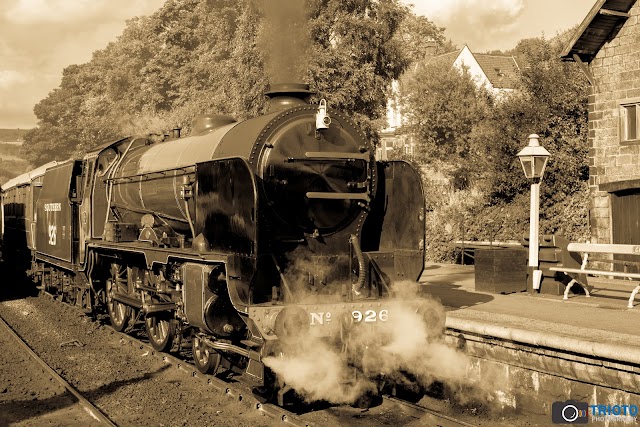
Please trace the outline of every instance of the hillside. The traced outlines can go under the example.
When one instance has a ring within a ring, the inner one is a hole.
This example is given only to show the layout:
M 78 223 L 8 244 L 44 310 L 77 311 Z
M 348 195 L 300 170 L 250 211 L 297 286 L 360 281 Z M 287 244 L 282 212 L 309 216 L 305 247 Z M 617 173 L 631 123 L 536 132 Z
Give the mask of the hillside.
M 24 135 L 27 133 L 28 129 L 0 129 L 0 142 L 9 142 L 24 141 Z
M 8 180 L 27 171 L 30 165 L 29 164 L 20 153 L 21 145 L 16 144 L 13 142 L 4 142 L 0 142 L 0 185 L 4 184 Z M 20 135 L 15 133 L 2 133 L 0 136 L 0 141 L 2 141 L 2 137 L 6 137 L 6 135 Z M 16 139 L 11 140 L 16 142 Z M 0 130 L 1 132 L 6 130 Z

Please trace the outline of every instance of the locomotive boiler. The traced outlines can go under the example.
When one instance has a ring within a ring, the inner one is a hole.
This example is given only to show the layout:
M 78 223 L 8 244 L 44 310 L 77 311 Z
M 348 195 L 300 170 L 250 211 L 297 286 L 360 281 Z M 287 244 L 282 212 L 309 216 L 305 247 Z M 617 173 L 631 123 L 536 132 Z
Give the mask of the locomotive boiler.
M 416 281 L 424 268 L 424 200 L 419 173 L 405 161 L 376 162 L 371 143 L 346 115 L 329 107 L 324 99 L 310 105 L 311 90 L 304 84 L 271 85 L 269 112 L 241 123 L 226 115 L 198 116 L 188 137 L 180 137 L 178 129 L 166 138 L 130 137 L 95 148 L 82 158 L 51 165 L 42 177 L 32 219 L 36 235 L 31 272 L 46 290 L 56 291 L 88 311 L 105 304 L 113 327 L 120 332 L 137 320 L 144 320 L 151 344 L 159 351 L 169 351 L 175 340 L 190 337 L 195 365 L 202 372 L 218 371 L 222 367 L 237 369 L 262 387 L 276 382 L 263 362 L 266 357 L 282 354 L 301 337 L 312 336 L 336 342 L 347 349 L 345 329 L 385 322 L 394 312 L 388 303 L 402 280 Z M 279 404 L 286 386 L 280 382 Z

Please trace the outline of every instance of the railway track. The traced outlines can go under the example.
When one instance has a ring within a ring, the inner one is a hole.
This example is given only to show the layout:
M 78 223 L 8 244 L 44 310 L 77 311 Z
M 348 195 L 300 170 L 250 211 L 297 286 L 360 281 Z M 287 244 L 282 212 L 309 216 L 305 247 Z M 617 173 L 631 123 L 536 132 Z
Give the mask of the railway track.
M 0 317 L 0 329 L 2 333 L 14 340 L 20 350 L 24 351 L 28 355 L 31 360 L 35 362 L 53 379 L 77 400 L 77 405 L 79 406 L 79 410 L 83 411 L 102 426 L 109 427 L 116 427 L 116 425 L 99 409 L 88 400 L 35 353 L 21 337 Z
M 222 393 L 233 399 L 247 403 L 254 409 L 263 413 L 273 419 L 278 420 L 285 424 L 300 427 L 311 427 L 312 425 L 302 420 L 293 413 L 275 405 L 267 403 L 261 402 L 252 394 L 250 390 L 239 387 L 215 376 L 200 373 L 190 361 L 186 357 L 182 357 L 167 353 L 159 353 L 149 344 L 134 336 L 123 333 L 118 333 L 123 344 L 137 346 L 142 350 L 146 350 L 145 354 L 149 357 L 160 357 L 166 363 L 168 363 L 183 371 L 196 380 L 202 381 L 217 392 Z
M 260 411 L 266 415 L 285 424 L 300 427 L 312 427 L 322 424 L 302 419 L 299 415 L 273 404 L 261 402 L 252 394 L 251 390 L 239 387 L 213 375 L 199 373 L 189 358 L 178 355 L 156 352 L 151 345 L 137 337 L 124 333 L 118 333 L 121 338 L 121 342 L 136 346 L 145 350 L 147 355 L 151 357 L 160 357 L 166 362 L 175 366 L 197 380 L 204 381 L 215 390 L 237 400 L 248 402 L 254 409 Z M 403 400 L 399 398 L 383 394 L 383 400 L 400 409 L 415 419 L 423 421 L 420 425 L 444 427 L 475 427 L 475 425 L 418 405 Z
M 396 404 L 402 407 L 404 411 L 415 414 L 414 415 L 417 419 L 426 420 L 430 420 L 434 422 L 433 426 L 448 427 L 450 426 L 477 427 L 473 424 L 471 424 L 453 417 L 442 414 L 438 412 L 403 400 L 392 396 L 383 395 L 383 399 Z
M 241 382 L 233 382 L 237 378 L 232 378 L 230 382 L 212 375 L 204 375 L 197 371 L 187 352 L 167 354 L 157 352 L 146 340 L 143 329 L 137 327 L 129 334 L 113 332 L 122 346 L 128 346 L 143 358 L 156 359 L 148 362 L 149 366 L 160 363 L 168 366 L 173 366 L 179 373 L 194 381 L 199 381 L 201 385 L 215 393 L 239 402 L 252 411 L 265 415 L 277 424 L 308 427 L 326 425 L 374 426 L 379 425 L 438 426 L 444 427 L 463 426 L 467 427 L 473 425 L 427 408 L 390 396 L 385 396 L 381 407 L 364 410 L 348 407 L 335 407 L 303 411 L 295 413 L 281 407 L 261 401 L 253 394 L 249 386 Z M 100 425 L 117 425 L 80 395 L 77 390 L 63 379 L 34 353 L 21 339 L 17 337 L 31 356 L 37 358 L 39 364 L 47 367 L 47 371 L 59 381 L 75 396 L 84 403 L 82 407 L 85 412 L 96 415 L 91 418 L 101 420 Z M 46 299 L 59 306 L 66 305 L 48 295 Z M 3 321 L 2 328 L 10 328 Z M 117 421 L 119 417 L 112 418 Z M 109 320 L 99 319 L 104 322 Z

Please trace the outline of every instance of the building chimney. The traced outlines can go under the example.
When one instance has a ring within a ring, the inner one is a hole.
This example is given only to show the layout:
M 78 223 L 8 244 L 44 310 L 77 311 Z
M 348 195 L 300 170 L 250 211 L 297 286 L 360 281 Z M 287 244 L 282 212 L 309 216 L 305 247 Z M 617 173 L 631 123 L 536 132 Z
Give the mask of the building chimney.
M 432 39 L 426 42 L 425 51 L 425 57 L 428 57 L 436 55 L 438 46 L 436 41 Z

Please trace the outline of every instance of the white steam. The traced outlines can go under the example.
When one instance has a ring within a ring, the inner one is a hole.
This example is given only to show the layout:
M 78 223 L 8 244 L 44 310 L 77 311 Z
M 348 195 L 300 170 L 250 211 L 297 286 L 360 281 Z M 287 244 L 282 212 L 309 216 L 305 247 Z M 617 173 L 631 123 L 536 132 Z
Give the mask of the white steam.
M 322 340 L 315 338 L 311 338 L 300 343 L 289 353 L 280 357 L 266 357 L 263 362 L 269 367 L 288 385 L 295 389 L 297 393 L 309 402 L 322 400 L 336 404 L 352 403 L 367 390 L 375 386 L 363 377 L 354 382 L 353 369 L 348 367 L 343 355 L 331 348 Z
M 369 323 L 358 322 L 347 333 L 344 340 L 334 343 L 312 336 L 304 337 L 296 344 L 288 348 L 278 357 L 268 357 L 264 359 L 265 365 L 272 369 L 284 383 L 293 387 L 300 396 L 308 401 L 323 400 L 333 403 L 352 403 L 366 391 L 377 390 L 372 378 L 384 378 L 396 383 L 416 382 L 425 388 L 438 380 L 458 390 L 467 382 L 465 375 L 471 364 L 470 358 L 460 351 L 445 344 L 443 338 L 445 308 L 436 301 L 416 295 L 416 284 L 404 282 L 395 285 L 395 301 L 387 301 L 383 304 L 388 310 L 388 319 Z M 366 375 L 356 375 L 354 366 Z

